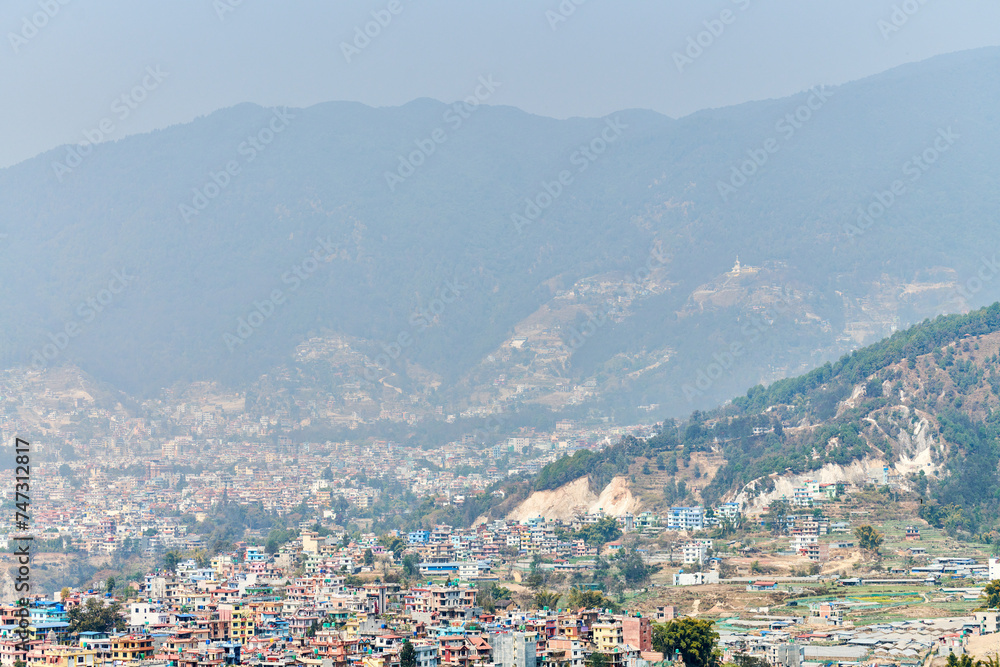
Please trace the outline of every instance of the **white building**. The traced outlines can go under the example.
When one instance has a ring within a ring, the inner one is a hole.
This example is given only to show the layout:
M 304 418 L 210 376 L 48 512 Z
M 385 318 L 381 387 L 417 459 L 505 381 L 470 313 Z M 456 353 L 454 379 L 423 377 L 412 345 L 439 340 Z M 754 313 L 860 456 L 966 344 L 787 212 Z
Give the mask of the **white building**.
M 682 530 L 690 531 L 695 530 L 700 530 L 704 528 L 704 509 L 701 505 L 692 507 L 671 507 L 667 516 L 667 530 Z
M 133 602 L 129 604 L 129 625 L 133 628 L 142 628 L 153 625 L 169 623 L 170 618 L 169 613 L 162 611 L 158 605 L 142 602 Z
M 715 509 L 716 516 L 732 518 L 736 518 L 741 513 L 742 509 L 740 503 L 736 502 L 728 502 L 720 505 Z
M 703 565 L 707 559 L 710 546 L 710 542 L 707 546 L 704 541 L 687 542 L 683 546 L 683 562 L 686 564 L 696 564 Z
M 707 572 L 685 573 L 681 572 L 673 574 L 673 586 L 689 586 L 698 585 L 719 583 L 719 573 L 715 570 Z
M 814 502 L 822 499 L 819 482 L 811 479 L 806 479 L 801 486 L 798 486 L 793 489 L 793 494 L 792 505 L 799 507 L 808 507 L 812 506 Z
M 818 543 L 818 538 L 816 535 L 806 534 L 800 534 L 792 536 L 790 543 L 791 550 L 798 553 L 806 549 L 810 546 Z

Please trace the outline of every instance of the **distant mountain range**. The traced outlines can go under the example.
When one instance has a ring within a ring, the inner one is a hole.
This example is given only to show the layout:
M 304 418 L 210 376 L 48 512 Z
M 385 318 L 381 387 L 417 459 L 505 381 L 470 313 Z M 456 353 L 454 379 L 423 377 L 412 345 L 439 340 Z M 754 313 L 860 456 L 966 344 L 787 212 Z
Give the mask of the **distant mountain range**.
M 62 147 L 0 172 L 0 308 L 0 362 L 6 365 L 71 363 L 127 391 L 148 394 L 174 383 L 207 378 L 241 386 L 281 364 L 296 364 L 291 352 L 304 340 L 346 337 L 361 356 L 353 377 L 331 380 L 374 388 L 388 376 L 401 391 L 431 391 L 448 405 L 513 401 L 592 406 L 620 416 L 678 414 L 716 404 L 754 384 L 809 368 L 923 318 L 1000 299 L 994 250 L 999 243 L 1000 49 L 985 49 L 940 57 L 845 85 L 673 119 L 632 109 L 600 119 L 552 120 L 504 107 L 453 105 L 422 99 L 395 109 L 332 102 L 304 109 L 228 108 L 185 125 L 95 146 Z

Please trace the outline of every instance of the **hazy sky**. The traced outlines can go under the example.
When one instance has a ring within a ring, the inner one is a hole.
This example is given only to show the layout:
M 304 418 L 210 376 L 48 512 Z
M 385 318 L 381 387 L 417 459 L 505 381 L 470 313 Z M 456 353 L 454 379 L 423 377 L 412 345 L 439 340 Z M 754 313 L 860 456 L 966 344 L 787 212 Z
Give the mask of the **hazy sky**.
M 0 9 L 0 167 L 9 165 L 56 146 L 109 130 L 112 139 L 181 122 L 245 101 L 268 105 L 305 106 L 329 100 L 353 100 L 377 106 L 402 104 L 421 96 L 450 101 L 474 94 L 478 77 L 492 75 L 501 85 L 487 100 L 548 116 L 600 116 L 624 108 L 646 108 L 677 117 L 699 109 L 791 94 L 818 83 L 842 83 L 943 53 L 1000 44 L 1000 3 L 990 0 L 474 0 L 159 0 L 6 0 Z M 342 47 L 377 17 L 386 25 L 368 25 L 374 36 L 346 58 Z M 678 66 L 675 52 L 684 56 L 690 39 L 706 45 Z

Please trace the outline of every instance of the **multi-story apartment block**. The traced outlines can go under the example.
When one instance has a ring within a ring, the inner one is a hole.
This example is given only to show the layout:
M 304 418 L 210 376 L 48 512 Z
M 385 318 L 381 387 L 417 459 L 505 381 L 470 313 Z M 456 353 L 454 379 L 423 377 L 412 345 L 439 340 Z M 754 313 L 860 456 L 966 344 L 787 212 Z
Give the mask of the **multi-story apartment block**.
M 491 634 L 489 642 L 493 650 L 493 662 L 495 667 L 537 667 L 537 637 L 532 633 L 513 632 L 501 634 Z
M 700 530 L 704 528 L 704 508 L 700 506 L 692 507 L 671 507 L 667 516 L 667 529 L 679 531 L 683 530 L 687 531 Z

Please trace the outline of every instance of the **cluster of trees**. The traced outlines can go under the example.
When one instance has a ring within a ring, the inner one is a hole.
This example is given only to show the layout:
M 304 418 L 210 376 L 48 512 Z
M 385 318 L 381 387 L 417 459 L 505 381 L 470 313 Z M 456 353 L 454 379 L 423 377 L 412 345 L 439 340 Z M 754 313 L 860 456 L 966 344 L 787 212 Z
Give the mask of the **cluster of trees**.
M 633 542 L 623 546 L 610 560 L 600 556 L 596 558 L 594 565 L 589 571 L 589 576 L 575 571 L 568 579 L 572 586 L 567 598 L 547 590 L 546 586 L 554 582 L 564 582 L 564 575 L 546 570 L 541 567 L 542 559 L 536 555 L 532 562 L 530 571 L 524 581 L 534 594 L 534 602 L 537 606 L 555 608 L 560 606 L 560 601 L 566 600 L 570 608 L 589 607 L 618 609 L 619 604 L 605 594 L 615 595 L 619 600 L 623 600 L 624 591 L 629 588 L 635 589 L 647 584 L 657 568 L 646 564 Z
M 535 478 L 533 485 L 533 490 L 547 490 L 556 488 L 584 476 L 588 477 L 592 488 L 603 489 L 615 476 L 628 474 L 630 466 L 638 456 L 647 454 L 651 457 L 662 451 L 652 439 L 648 441 L 625 435 L 619 442 L 612 446 L 596 452 L 589 450 L 580 450 L 569 456 L 565 456 L 543 468 Z
M 569 592 L 568 603 L 570 609 L 609 609 L 617 613 L 620 607 L 618 603 L 607 597 L 600 591 L 572 587 Z
M 414 554 L 408 554 L 403 557 L 401 563 L 404 574 L 409 577 L 419 575 L 419 567 L 420 561 L 418 556 Z
M 588 546 L 594 546 L 599 548 L 605 544 L 621 537 L 622 532 L 615 518 L 611 517 L 605 517 L 594 523 L 586 526 L 570 536 L 576 539 L 583 539 Z
M 688 489 L 684 480 L 677 481 L 673 480 L 667 482 L 664 488 L 664 501 L 671 506 L 682 502 L 688 497 Z
M 949 653 L 946 663 L 946 667 L 1000 667 L 1000 656 L 993 655 L 984 660 L 979 659 L 975 660 L 967 653 L 957 657 L 955 653 Z
M 511 598 L 512 593 L 509 589 L 500 586 L 495 582 L 489 582 L 491 583 L 479 584 L 476 595 L 476 604 L 481 607 L 487 612 L 492 613 L 496 610 L 498 601 L 503 600 L 507 600 Z
M 984 602 L 983 607 L 986 609 L 996 609 L 1000 608 L 1000 580 L 993 580 L 984 587 L 981 596 Z
M 384 548 L 392 553 L 395 560 L 399 559 L 402 553 L 407 548 L 407 541 L 397 536 L 385 535 L 378 540 Z
M 862 552 L 866 554 L 870 557 L 876 559 L 881 557 L 881 547 L 884 541 L 884 534 L 880 533 L 872 525 L 865 525 L 855 528 L 855 536 L 858 541 L 858 545 Z
M 536 608 L 543 609 L 554 609 L 558 608 L 562 595 L 556 591 L 538 590 L 533 597 L 533 603 Z
M 96 598 L 91 597 L 82 605 L 71 608 L 68 612 L 69 622 L 68 631 L 72 634 L 88 631 L 109 632 L 126 629 L 128 625 L 122 609 L 121 603 L 117 602 L 106 604 Z
M 208 518 L 200 522 L 195 520 L 194 515 L 186 515 L 181 519 L 188 525 L 191 532 L 204 536 L 204 541 L 212 554 L 230 549 L 233 543 L 243 540 L 248 531 L 271 531 L 275 529 L 283 529 L 289 524 L 310 516 L 310 511 L 304 506 L 299 508 L 287 517 L 279 517 L 275 514 L 264 509 L 262 502 L 246 505 L 228 500 L 228 492 L 224 490 L 220 502 Z
M 786 499 L 782 498 L 771 502 L 767 512 L 763 516 L 764 523 L 769 527 L 773 534 L 778 535 L 784 535 L 788 529 L 788 518 L 791 511 L 790 503 Z
M 653 624 L 653 649 L 663 653 L 665 661 L 672 661 L 676 654 L 680 654 L 686 667 L 721 667 L 721 653 L 718 649 L 719 634 L 714 632 L 712 621 L 688 617 L 661 624 Z
M 1000 516 L 1000 413 L 993 412 L 980 422 L 966 414 L 950 407 L 937 416 L 941 430 L 940 437 L 949 444 L 949 453 L 944 465 L 947 471 L 931 489 L 931 502 L 926 502 L 921 506 L 920 515 L 931 524 L 944 529 L 952 535 L 961 532 L 976 533 L 987 527 L 997 526 Z
M 265 551 L 269 554 L 273 554 L 277 553 L 281 546 L 296 538 L 298 534 L 298 530 L 283 528 L 274 528 L 269 533 L 265 545 Z
M 654 568 L 646 564 L 633 543 L 621 547 L 613 559 L 620 575 L 626 587 L 634 588 L 648 583 L 653 572 Z

